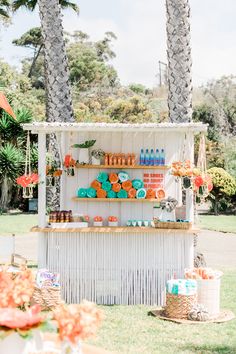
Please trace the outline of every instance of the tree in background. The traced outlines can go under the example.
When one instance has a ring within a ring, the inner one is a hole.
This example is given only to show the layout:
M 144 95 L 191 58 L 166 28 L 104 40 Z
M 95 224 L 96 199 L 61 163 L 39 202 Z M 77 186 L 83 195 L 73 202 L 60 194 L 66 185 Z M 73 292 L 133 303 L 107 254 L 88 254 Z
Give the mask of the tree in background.
M 190 25 L 189 21 L 190 15 L 190 11 L 189 0 L 166 0 L 167 19 L 167 23 L 166 27 L 167 31 L 167 44 L 168 66 L 168 96 L 169 118 L 170 122 L 190 122 L 192 119 L 192 65 L 190 41 Z
M 235 196 L 236 192 L 236 182 L 235 178 L 231 176 L 228 172 L 221 168 L 213 167 L 206 172 L 211 176 L 213 185 L 214 186 L 209 197 L 209 198 L 212 203 L 213 209 L 216 215 L 218 214 L 220 205 L 222 201 L 223 198 L 226 199 L 230 197 Z
M 43 46 L 43 41 L 41 29 L 40 27 L 36 27 L 31 29 L 25 33 L 18 39 L 13 40 L 13 44 L 33 50 L 33 58 L 30 62 L 30 66 L 28 74 L 28 77 L 31 78 L 35 69 L 36 63 L 39 57 L 42 52 Z

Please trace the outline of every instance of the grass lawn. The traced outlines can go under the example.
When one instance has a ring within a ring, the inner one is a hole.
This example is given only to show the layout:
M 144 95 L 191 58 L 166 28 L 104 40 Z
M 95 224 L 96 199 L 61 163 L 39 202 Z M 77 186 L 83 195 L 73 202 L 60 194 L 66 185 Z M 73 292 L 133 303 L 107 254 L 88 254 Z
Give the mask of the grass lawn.
M 221 215 L 217 216 L 213 215 L 200 215 L 199 217 L 200 223 L 200 227 L 206 229 L 218 231 L 236 233 L 236 215 L 229 215 L 231 216 L 225 215 Z
M 38 218 L 37 214 L 18 214 L 12 213 L 14 214 L 6 214 L 0 215 L 0 234 L 3 235 L 15 233 L 18 234 L 24 233 L 28 233 L 32 227 L 38 224 Z
M 135 354 L 141 353 L 146 354 L 190 354 L 194 353 L 201 354 L 236 354 L 236 319 L 226 323 L 218 324 L 184 325 L 177 324 L 157 319 L 146 315 L 151 308 L 144 306 L 103 306 L 102 308 L 106 316 L 96 338 L 91 343 L 117 353 L 126 354 L 126 353 Z M 236 315 L 236 269 L 225 272 L 222 281 L 222 296 L 221 307 L 233 310 Z

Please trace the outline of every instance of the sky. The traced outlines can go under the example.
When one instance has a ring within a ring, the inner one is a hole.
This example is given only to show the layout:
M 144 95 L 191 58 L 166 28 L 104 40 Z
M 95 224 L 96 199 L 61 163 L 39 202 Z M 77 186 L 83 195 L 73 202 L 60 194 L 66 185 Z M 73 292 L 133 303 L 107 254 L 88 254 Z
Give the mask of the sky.
M 71 32 L 75 30 L 81 30 L 89 34 L 92 40 L 101 39 L 106 31 L 113 31 L 118 38 L 113 47 L 117 57 L 111 62 L 117 70 L 122 84 L 127 85 L 131 83 L 140 83 L 150 87 L 156 86 L 158 82 L 158 60 L 166 62 L 166 26 L 165 0 L 80 0 L 75 2 L 80 6 L 80 15 L 78 16 L 69 10 L 63 11 L 63 25 L 65 30 Z M 236 0 L 189 0 L 191 8 L 191 38 L 193 65 L 193 82 L 196 87 L 210 80 L 226 75 L 236 74 L 236 23 L 235 19 L 236 9 Z M 20 48 L 11 44 L 12 40 L 19 37 L 29 29 L 40 25 L 38 10 L 33 13 L 21 9 L 12 19 L 12 24 L 6 28 L 0 26 L 0 57 L 18 68 L 22 59 L 30 54 L 29 50 Z

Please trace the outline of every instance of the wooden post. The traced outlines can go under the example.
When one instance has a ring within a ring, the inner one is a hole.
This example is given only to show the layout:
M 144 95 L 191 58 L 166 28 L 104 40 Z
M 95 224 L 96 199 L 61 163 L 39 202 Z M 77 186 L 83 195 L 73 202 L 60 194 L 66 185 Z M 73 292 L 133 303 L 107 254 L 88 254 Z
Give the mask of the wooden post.
M 67 207 L 65 206 L 66 202 L 65 199 L 66 195 L 65 191 L 66 187 L 66 174 L 64 173 L 62 173 L 60 180 L 60 206 L 61 210 L 63 210 Z M 65 132 L 61 132 L 60 135 L 60 140 L 58 140 L 59 145 L 60 143 L 61 155 L 62 153 L 61 159 L 63 159 L 64 154 L 65 156 L 66 148 L 66 134 Z M 62 162 L 63 164 L 63 161 Z
M 190 221 L 190 222 L 194 222 L 194 194 L 192 189 L 188 189 L 186 192 L 186 219 Z M 194 162 L 194 133 L 192 132 L 187 132 L 187 138 L 188 146 L 185 148 L 187 148 L 187 152 L 186 157 L 188 154 L 192 165 Z
M 38 137 L 38 164 L 39 182 L 40 182 L 38 186 L 38 211 L 39 223 L 39 227 L 45 227 L 46 225 L 46 133 L 42 132 L 39 132 Z

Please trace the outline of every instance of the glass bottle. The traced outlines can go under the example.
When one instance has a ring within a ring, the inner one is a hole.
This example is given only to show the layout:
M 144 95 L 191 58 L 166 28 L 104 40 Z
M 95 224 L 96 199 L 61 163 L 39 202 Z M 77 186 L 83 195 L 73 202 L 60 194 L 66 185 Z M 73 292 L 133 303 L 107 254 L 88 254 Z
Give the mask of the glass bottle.
M 149 166 L 150 162 L 150 158 L 149 151 L 150 150 L 146 149 L 145 158 L 145 165 L 148 166 Z
M 164 166 L 165 164 L 165 153 L 164 149 L 161 149 L 160 158 L 160 165 Z
M 150 165 L 153 166 L 154 166 L 154 161 L 155 159 L 154 155 L 154 151 L 155 150 L 151 149 L 150 156 Z
M 141 149 L 140 156 L 140 164 L 142 167 L 145 163 L 145 160 L 144 149 Z
M 160 154 L 158 149 L 156 149 L 155 160 L 155 165 L 158 166 L 160 165 Z

